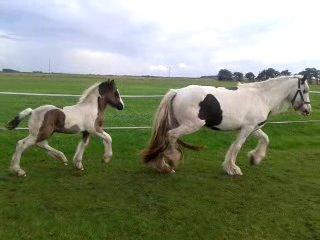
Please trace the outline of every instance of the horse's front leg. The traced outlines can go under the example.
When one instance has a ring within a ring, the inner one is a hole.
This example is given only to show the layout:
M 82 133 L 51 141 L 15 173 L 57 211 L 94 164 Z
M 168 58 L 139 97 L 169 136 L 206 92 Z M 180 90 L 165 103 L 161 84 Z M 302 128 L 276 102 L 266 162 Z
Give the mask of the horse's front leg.
M 104 149 L 104 154 L 103 159 L 105 163 L 109 163 L 111 160 L 112 154 L 113 156 L 112 149 L 112 139 L 110 135 L 104 131 L 102 130 L 95 132 L 95 134 L 103 139 Z
M 267 149 L 269 143 L 269 139 L 267 134 L 265 133 L 260 129 L 257 130 L 253 132 L 253 134 L 257 139 L 258 137 L 259 142 L 256 148 L 253 150 L 249 152 L 249 156 L 251 164 L 256 165 L 260 163 L 265 157 Z
M 78 144 L 76 152 L 73 158 L 73 161 L 76 168 L 80 170 L 84 170 L 84 168 L 82 162 L 83 155 L 85 150 L 89 144 L 90 139 L 90 135 L 87 131 L 83 132 L 83 136 L 82 140 Z
M 236 140 L 230 147 L 225 157 L 225 159 L 223 163 L 223 168 L 226 173 L 230 175 L 242 175 L 242 172 L 240 168 L 236 165 L 236 160 L 238 153 L 245 142 L 247 138 L 252 132 L 253 128 L 249 127 L 247 127 L 241 129 L 239 134 L 238 135 Z

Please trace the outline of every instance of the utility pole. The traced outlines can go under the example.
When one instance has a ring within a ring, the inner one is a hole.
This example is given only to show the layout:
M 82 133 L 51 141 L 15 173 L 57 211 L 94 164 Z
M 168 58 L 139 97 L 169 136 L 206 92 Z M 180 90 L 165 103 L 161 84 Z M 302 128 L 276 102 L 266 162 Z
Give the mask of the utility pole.
M 170 79 L 171 75 L 171 66 L 169 66 L 168 69 L 168 76 Z
M 48 68 L 48 72 L 50 75 L 51 71 L 51 61 L 49 57 Z

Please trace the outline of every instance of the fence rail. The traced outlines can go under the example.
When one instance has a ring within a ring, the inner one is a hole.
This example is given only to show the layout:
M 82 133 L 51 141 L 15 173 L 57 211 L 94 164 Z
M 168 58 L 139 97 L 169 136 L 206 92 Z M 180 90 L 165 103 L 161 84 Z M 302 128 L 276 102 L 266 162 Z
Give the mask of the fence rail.
M 320 120 L 294 120 L 292 121 L 274 121 L 266 122 L 266 124 L 285 124 L 302 123 L 315 123 L 320 122 Z M 151 129 L 151 127 L 149 126 L 129 126 L 119 127 L 113 126 L 115 127 L 107 127 L 103 129 L 106 130 L 126 130 L 143 129 L 141 130 L 147 129 Z M 28 128 L 24 127 L 20 127 L 13 129 L 16 131 L 21 131 L 28 130 Z M 8 131 L 8 129 L 1 127 L 0 126 L 0 131 Z
M 34 93 L 14 92 L 0 92 L 0 95 L 15 95 L 34 96 L 38 96 L 59 97 L 79 97 L 82 95 L 67 94 L 63 94 L 43 93 Z M 144 129 L 149 129 L 152 127 L 148 126 L 122 126 L 124 127 L 117 126 L 109 127 L 105 128 L 105 130 L 125 130 Z M 265 123 L 267 124 L 283 124 L 302 123 L 311 123 L 320 122 L 320 120 L 294 120 L 292 121 L 273 121 Z M 163 95 L 122 95 L 123 98 L 159 98 L 163 97 Z M 23 131 L 28 130 L 28 128 L 22 127 L 18 128 L 14 130 Z M 320 94 L 320 91 L 310 91 L 310 93 L 315 94 Z M 0 131 L 6 131 L 7 129 L 3 127 L 0 127 Z
M 0 95 L 14 95 L 33 96 L 39 96 L 58 97 L 81 97 L 81 95 L 71 94 L 64 94 L 46 93 L 36 93 L 18 92 L 0 92 Z M 165 95 L 121 95 L 121 97 L 126 98 L 160 98 L 164 96 Z M 320 91 L 310 91 L 310 93 L 315 94 L 320 94 Z
M 40 96 L 57 97 L 80 97 L 83 95 L 67 94 L 63 94 L 45 93 L 33 93 L 15 92 L 0 92 L 0 95 L 15 95 L 32 96 Z M 121 95 L 121 97 L 126 98 L 159 98 L 165 96 L 163 95 Z

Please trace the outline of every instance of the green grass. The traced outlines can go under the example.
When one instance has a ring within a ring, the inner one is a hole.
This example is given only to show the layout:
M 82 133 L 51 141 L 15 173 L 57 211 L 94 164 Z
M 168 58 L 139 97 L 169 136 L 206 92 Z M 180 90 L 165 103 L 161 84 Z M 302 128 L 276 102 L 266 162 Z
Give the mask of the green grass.
M 43 150 L 35 148 L 29 149 L 22 158 L 22 166 L 27 172 L 27 178 L 18 178 L 10 174 L 8 170 L 9 162 L 17 141 L 25 136 L 25 131 L 0 132 L 0 239 L 320 239 L 320 194 L 319 157 L 320 127 L 318 123 L 283 125 L 266 125 L 265 130 L 271 141 L 267 159 L 259 166 L 253 167 L 249 165 L 246 153 L 256 145 L 254 138 L 249 140 L 239 155 L 238 163 L 245 175 L 234 178 L 226 176 L 222 171 L 221 166 L 225 153 L 235 137 L 234 133 L 213 132 L 206 129 L 184 138 L 188 142 L 206 145 L 206 149 L 201 152 L 185 151 L 185 162 L 173 176 L 161 175 L 146 168 L 140 163 L 139 152 L 145 147 L 149 137 L 149 130 L 109 130 L 113 140 L 114 157 L 111 164 L 107 166 L 101 163 L 103 148 L 100 139 L 93 139 L 84 157 L 85 171 L 79 172 L 73 169 L 72 164 L 66 167 L 47 156 Z M 0 91 L 10 91 L 78 94 L 91 84 L 102 78 L 92 76 L 79 76 L 55 75 L 51 77 L 35 75 L 0 75 Z M 161 99 L 125 99 L 126 109 L 122 111 L 109 110 L 106 114 L 106 126 L 149 126 L 154 112 Z M 188 79 L 143 79 L 122 77 L 117 80 L 121 94 L 164 94 L 168 89 L 194 84 L 216 85 L 221 84 L 210 80 Z M 0 126 L 25 107 L 35 107 L 42 104 L 66 105 L 75 103 L 75 98 L 62 98 L 0 95 Z M 55 135 L 51 141 L 52 146 L 63 151 L 70 161 L 80 137 L 75 135 Z M 272 118 L 272 121 L 306 119 L 289 110 L 288 113 Z M 320 119 L 319 112 L 320 95 L 311 95 L 314 111 L 310 119 Z

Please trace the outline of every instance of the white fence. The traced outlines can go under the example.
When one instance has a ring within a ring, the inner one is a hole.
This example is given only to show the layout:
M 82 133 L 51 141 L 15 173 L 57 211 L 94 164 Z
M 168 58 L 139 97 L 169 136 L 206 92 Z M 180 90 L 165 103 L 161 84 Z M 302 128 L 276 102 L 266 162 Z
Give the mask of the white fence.
M 34 93 L 14 92 L 0 92 L 0 95 L 15 95 L 32 96 L 36 96 L 57 97 L 79 97 L 82 95 L 66 94 L 62 94 L 42 93 Z M 302 123 L 313 123 L 320 122 L 320 120 L 297 120 L 295 121 L 275 121 L 267 122 L 267 124 L 283 124 Z M 116 127 L 108 127 L 105 129 L 110 130 L 115 129 L 119 130 L 138 129 L 149 129 L 152 127 L 148 126 L 134 126 L 122 127 L 118 127 L 114 126 Z M 126 98 L 160 98 L 164 96 L 162 95 L 121 95 L 121 97 Z M 310 91 L 310 93 L 315 94 L 320 94 L 320 91 Z M 28 130 L 28 128 L 24 128 L 20 127 L 22 128 L 17 128 L 14 130 Z M 8 129 L 5 128 L 1 128 L 0 126 L 0 131 L 4 131 Z

